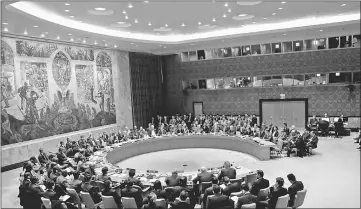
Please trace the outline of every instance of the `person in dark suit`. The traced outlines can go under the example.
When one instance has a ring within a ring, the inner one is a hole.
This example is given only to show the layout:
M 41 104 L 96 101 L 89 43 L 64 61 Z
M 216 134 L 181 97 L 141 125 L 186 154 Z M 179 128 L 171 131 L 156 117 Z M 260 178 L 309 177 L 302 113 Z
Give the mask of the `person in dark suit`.
M 26 187 L 24 195 L 23 208 L 26 209 L 40 209 L 42 203 L 41 198 L 44 193 L 44 192 L 40 187 L 38 183 L 39 181 L 37 177 L 35 176 L 31 176 L 30 179 L 30 184 Z
M 300 181 L 296 181 L 296 178 L 294 174 L 288 174 L 287 177 L 291 184 L 291 185 L 288 189 L 288 193 L 290 197 L 289 204 L 288 202 L 288 207 L 292 207 L 293 206 L 295 197 L 298 191 L 300 191 L 304 189 L 303 183 Z
M 225 208 L 233 209 L 234 203 L 228 196 L 224 195 L 221 194 L 221 190 L 220 186 L 214 184 L 213 189 L 214 196 L 210 197 L 208 201 L 208 205 L 206 209 L 227 209 Z
M 229 178 L 228 177 L 224 177 L 224 182 L 226 186 L 223 190 L 223 194 L 229 196 L 232 194 L 230 193 L 236 193 L 241 191 L 241 186 L 239 182 L 237 182 L 231 183 Z
M 82 185 L 81 186 L 81 191 L 89 193 L 92 198 L 94 202 L 94 203 L 98 203 L 102 201 L 101 197 L 99 193 L 99 188 L 97 187 L 92 186 L 90 183 L 92 176 L 90 174 L 86 173 L 84 177 L 84 181 Z
M 284 179 L 281 177 L 277 177 L 276 180 L 276 184 L 272 187 L 270 189 L 268 204 L 268 209 L 275 209 L 275 207 L 277 203 L 278 198 L 282 196 L 287 195 L 288 193 L 287 189 L 283 187 L 284 183 Z
M 201 173 L 198 174 L 196 178 L 193 179 L 193 184 L 199 184 L 203 182 L 211 182 L 212 178 L 213 178 L 213 174 L 209 172 L 206 171 L 208 170 L 204 167 L 201 168 Z
M 173 171 L 172 174 L 172 176 L 166 178 L 165 181 L 166 185 L 169 187 L 173 187 L 178 185 L 179 178 L 178 175 L 177 171 Z
M 214 185 L 218 185 L 218 178 L 214 177 L 212 180 L 212 187 L 207 188 L 201 196 L 203 205 L 204 207 L 202 208 L 206 208 L 206 202 L 209 195 L 214 195 L 213 191 L 213 187 Z
M 287 123 L 283 123 L 284 127 L 283 128 L 284 133 L 285 132 L 288 137 L 290 133 L 290 129 L 287 127 Z
M 109 180 L 111 180 L 111 178 L 107 175 L 108 171 L 108 167 L 103 167 L 102 170 L 102 175 L 100 175 L 96 176 L 96 180 L 99 181 L 104 181 L 102 182 Z
M 102 192 L 102 195 L 105 196 L 112 196 L 117 205 L 118 209 L 122 209 L 123 208 L 121 200 L 121 198 L 114 188 L 112 186 L 112 182 L 108 180 L 107 179 L 104 183 L 104 187 L 105 187 Z
M 144 189 L 144 187 L 140 180 L 136 178 L 134 178 L 135 174 L 135 169 L 130 169 L 129 172 L 129 178 L 127 180 L 133 183 L 133 185 L 137 185 L 138 186 L 142 188 L 140 189 Z
M 44 165 L 48 163 L 49 159 L 47 155 L 43 150 L 41 147 L 39 150 L 38 160 L 40 163 L 40 164 Z
M 181 192 L 179 197 L 180 199 L 181 200 L 170 204 L 172 209 L 191 209 L 195 208 L 193 207 L 188 203 L 187 204 L 186 200 L 188 196 L 187 192 L 185 190 Z
M 133 181 L 131 181 L 127 180 L 125 183 L 125 188 L 121 190 L 121 196 L 124 197 L 134 198 L 138 209 L 142 208 L 143 203 L 142 202 L 142 191 L 139 189 L 133 187 L 134 184 Z
M 236 205 L 236 209 L 241 209 L 242 207 L 242 205 L 254 203 L 258 203 L 258 199 L 257 196 L 254 195 L 250 193 L 248 185 L 244 185 L 243 190 L 244 188 L 245 194 L 238 198 Z
M 261 170 L 257 170 L 257 179 L 253 184 L 251 188 L 252 193 L 254 194 L 258 194 L 258 192 L 262 189 L 268 188 L 269 186 L 269 180 L 263 178 L 264 176 L 264 172 Z
M 221 171 L 218 177 L 218 178 L 220 181 L 226 176 L 230 179 L 235 179 L 236 177 L 236 170 L 233 168 L 231 168 L 231 165 L 229 161 L 227 161 L 224 163 L 224 167 Z
M 171 194 L 170 195 L 169 200 L 171 201 L 175 201 L 176 198 L 180 196 L 180 194 L 182 191 L 186 191 L 190 200 L 190 203 L 193 209 L 196 203 L 196 195 L 193 188 L 188 187 L 187 184 L 187 179 L 185 176 L 181 176 L 179 180 L 179 185 L 173 188 L 173 190 Z
M 160 181 L 158 180 L 157 180 L 154 182 L 153 189 L 151 192 L 155 194 L 157 197 L 157 199 L 163 199 L 167 200 L 168 199 L 166 191 L 162 190 L 162 185 Z M 148 200 L 149 198 L 147 197 L 143 199 L 143 204 L 147 204 L 149 203 Z

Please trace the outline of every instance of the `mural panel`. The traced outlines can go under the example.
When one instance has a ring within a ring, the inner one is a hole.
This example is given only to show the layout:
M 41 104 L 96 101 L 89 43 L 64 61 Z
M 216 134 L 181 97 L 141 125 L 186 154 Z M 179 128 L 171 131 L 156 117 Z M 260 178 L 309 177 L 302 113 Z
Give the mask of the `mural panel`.
M 92 49 L 83 48 L 75 47 L 65 47 L 65 51 L 69 54 L 72 60 L 79 60 L 94 61 L 94 53 Z
M 50 57 L 51 54 L 58 49 L 58 46 L 55 44 L 45 43 L 26 41 L 16 41 L 16 49 L 17 55 L 21 56 L 36 57 Z
M 6 42 L 2 43 L 1 54 L 1 95 L 1 145 L 11 144 L 95 127 L 116 123 L 114 99 L 114 91 L 112 73 L 112 64 L 111 57 L 105 52 L 100 53 L 95 61 L 93 50 L 72 48 L 67 50 L 73 54 L 68 55 L 66 48 L 59 45 L 21 41 L 16 41 L 16 56 Z M 71 59 L 78 59 L 88 61 L 89 64 L 75 66 L 75 78 L 72 77 Z M 45 57 L 49 58 L 41 62 L 36 61 L 31 58 L 20 58 L 18 65 L 14 65 L 14 56 L 41 57 Z M 65 51 L 59 51 L 54 55 L 51 54 L 59 48 Z M 97 70 L 95 74 L 93 67 L 96 63 Z M 90 54 L 79 55 L 85 51 Z M 21 66 L 15 70 L 14 66 Z
M 95 88 L 94 83 L 94 78 L 93 65 L 75 65 L 75 69 L 77 84 L 77 95 L 79 100 L 83 103 L 92 103 L 90 102 L 97 104 L 97 100 L 96 102 L 94 92 Z

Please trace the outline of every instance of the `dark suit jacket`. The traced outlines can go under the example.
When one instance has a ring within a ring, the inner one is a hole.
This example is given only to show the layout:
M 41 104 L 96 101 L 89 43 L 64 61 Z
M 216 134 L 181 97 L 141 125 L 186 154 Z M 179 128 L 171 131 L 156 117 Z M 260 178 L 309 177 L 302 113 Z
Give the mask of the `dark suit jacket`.
M 129 181 L 134 183 L 132 184 L 139 186 L 143 189 L 144 189 L 144 187 L 140 180 L 136 178 L 129 177 L 128 180 Z
M 122 209 L 123 205 L 122 207 L 121 197 L 118 194 L 114 189 L 105 189 L 102 191 L 102 195 L 105 196 L 112 196 L 118 207 L 118 209 Z
M 168 177 L 165 179 L 165 183 L 168 185 L 166 186 L 173 187 L 178 185 L 179 177 L 173 178 L 175 177 Z
M 253 195 L 249 193 L 246 194 L 238 198 L 237 205 L 237 209 L 241 209 L 242 205 L 254 203 L 257 203 L 258 201 L 258 200 L 257 196 Z
M 211 195 L 214 195 L 213 190 L 213 189 L 214 188 L 210 187 L 206 189 L 203 194 L 202 201 L 205 207 L 206 204 L 207 198 L 207 197 Z
M 172 192 L 169 198 L 169 200 L 173 201 L 178 197 L 179 197 L 181 192 L 185 190 L 186 192 L 187 190 L 188 196 L 189 196 L 191 205 L 194 207 L 194 206 L 196 203 L 196 198 L 194 190 L 191 188 L 179 186 L 175 186 L 177 187 L 174 187 Z
M 38 157 L 39 162 L 42 164 L 46 164 L 49 158 L 48 157 L 44 152 L 43 154 L 39 154 Z
M 139 209 L 142 207 L 142 191 L 138 189 L 134 188 L 130 187 L 132 188 L 125 188 L 121 190 L 121 196 L 124 197 L 134 198 L 138 208 Z
M 261 190 L 259 189 L 264 189 L 269 187 L 269 180 L 262 178 L 258 179 L 256 179 L 258 180 L 254 182 L 251 189 L 252 190 L 251 193 L 254 194 L 259 194 L 257 193 Z
M 269 198 L 270 198 L 268 202 L 269 203 L 268 208 L 270 209 L 274 209 L 277 203 L 278 197 L 284 196 L 284 195 L 288 194 L 287 189 L 285 188 L 278 188 L 278 189 L 271 192 L 270 191 Z
M 289 207 L 292 207 L 294 203 L 295 195 L 296 195 L 298 191 L 300 191 L 304 189 L 303 183 L 300 181 L 295 181 L 288 189 L 288 193 L 290 197 L 289 203 Z
M 236 183 L 233 183 L 227 186 L 223 189 L 223 194 L 229 196 L 230 196 L 231 193 L 236 192 L 240 192 L 241 190 L 241 186 L 238 182 L 234 182 Z
M 196 178 L 193 179 L 193 183 L 196 184 L 203 182 L 211 182 L 212 178 L 213 178 L 213 174 L 209 172 L 202 172 L 204 173 L 199 173 Z
M 228 179 L 235 179 L 236 177 L 236 170 L 234 168 L 231 168 L 227 169 L 222 169 L 220 175 L 219 173 L 218 179 L 220 180 L 224 177 L 226 176 L 230 178 Z
M 172 209 L 192 209 L 193 207 L 189 204 L 185 202 L 174 202 L 176 203 L 171 203 L 172 207 Z
M 217 209 L 234 208 L 234 203 L 228 196 L 224 195 L 222 195 L 218 194 L 214 196 L 209 198 L 208 207 L 205 209 Z

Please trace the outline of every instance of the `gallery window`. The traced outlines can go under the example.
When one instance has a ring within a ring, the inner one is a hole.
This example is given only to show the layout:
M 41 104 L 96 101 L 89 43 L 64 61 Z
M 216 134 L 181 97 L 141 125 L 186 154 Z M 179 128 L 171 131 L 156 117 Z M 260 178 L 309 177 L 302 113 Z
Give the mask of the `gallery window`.
M 329 83 L 347 83 L 347 84 L 352 82 L 351 77 L 352 79 L 352 73 L 350 72 L 339 72 L 335 73 L 329 73 Z

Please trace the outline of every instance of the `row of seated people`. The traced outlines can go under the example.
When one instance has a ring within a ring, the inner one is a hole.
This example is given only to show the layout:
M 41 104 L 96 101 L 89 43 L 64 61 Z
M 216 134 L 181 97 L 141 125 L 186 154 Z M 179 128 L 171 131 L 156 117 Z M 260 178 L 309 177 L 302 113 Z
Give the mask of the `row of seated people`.
M 308 127 L 307 125 L 308 129 L 316 132 L 323 136 L 327 136 L 331 130 L 335 132 L 335 136 L 336 138 L 341 136 L 344 132 L 345 131 L 344 124 L 345 123 L 343 115 L 340 115 L 340 117 L 336 118 L 335 121 L 331 121 L 331 120 L 328 116 L 326 112 L 324 115 L 324 117 L 317 118 L 316 115 L 312 115 L 314 116 L 309 120 Z
M 358 134 L 354 139 L 355 141 L 353 142 L 359 144 L 359 147 L 357 149 L 361 150 L 361 129 L 360 128 Z

